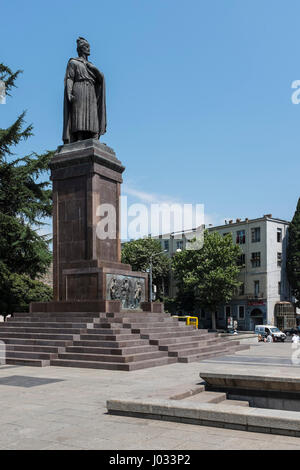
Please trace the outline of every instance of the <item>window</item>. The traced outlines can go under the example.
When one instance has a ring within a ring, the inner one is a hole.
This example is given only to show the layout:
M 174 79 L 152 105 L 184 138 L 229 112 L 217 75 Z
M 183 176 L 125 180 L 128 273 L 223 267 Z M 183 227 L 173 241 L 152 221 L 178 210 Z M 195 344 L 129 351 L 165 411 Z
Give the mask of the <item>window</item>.
M 246 260 L 245 258 L 245 254 L 241 254 L 238 258 L 237 264 L 239 265 L 237 266 L 241 266 L 244 267 L 245 265 Z
M 244 319 L 245 317 L 245 307 L 243 306 L 239 306 L 238 309 L 238 313 L 239 319 Z
M 239 287 L 239 295 L 244 295 L 245 293 L 245 285 L 243 282 Z
M 278 295 L 281 295 L 281 282 L 278 282 Z
M 183 240 L 179 240 L 181 241 L 177 241 L 176 245 L 177 247 L 177 249 L 183 249 Z
M 277 266 L 280 267 L 281 267 L 282 263 L 282 254 L 283 253 L 279 252 L 277 254 Z
M 164 240 L 164 249 L 165 251 L 169 251 L 169 240 Z
M 239 230 L 241 231 L 237 231 L 236 243 L 239 244 L 245 244 L 245 230 Z
M 254 281 L 254 293 L 255 297 L 258 297 L 259 293 L 260 283 L 257 279 L 257 281 Z
M 282 242 L 282 230 L 281 228 L 277 228 L 277 242 Z
M 253 268 L 256 267 L 260 267 L 261 265 L 261 253 L 259 252 L 254 252 L 253 254 L 252 252 L 251 259 L 252 266 Z
M 251 231 L 251 239 L 252 243 L 259 242 L 260 242 L 260 227 L 256 227 L 258 228 L 252 228 Z
M 231 307 L 229 306 L 225 306 L 225 311 L 226 317 L 231 316 Z

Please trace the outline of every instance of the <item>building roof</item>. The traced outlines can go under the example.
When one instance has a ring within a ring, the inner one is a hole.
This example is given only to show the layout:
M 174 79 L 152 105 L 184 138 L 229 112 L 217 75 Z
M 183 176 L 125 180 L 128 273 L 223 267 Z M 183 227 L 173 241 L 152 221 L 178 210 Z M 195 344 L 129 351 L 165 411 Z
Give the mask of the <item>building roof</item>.
M 273 218 L 272 215 L 266 215 L 264 216 L 259 218 L 251 219 L 243 219 L 245 220 L 238 219 L 237 218 L 235 222 L 229 220 L 227 224 L 223 224 L 218 226 L 208 227 L 208 230 L 212 230 L 231 227 L 232 226 L 237 226 L 251 223 L 256 222 L 269 221 L 277 223 L 282 223 L 288 225 L 290 224 L 290 222 L 282 219 L 277 218 Z
M 179 235 L 191 234 L 202 228 L 208 229 L 210 231 L 226 228 L 232 227 L 236 227 L 247 224 L 254 223 L 263 222 L 268 221 L 288 225 L 291 223 L 283 219 L 278 218 L 274 218 L 271 214 L 267 214 L 262 217 L 257 218 L 253 219 L 236 219 L 236 222 L 228 220 L 229 222 L 221 225 L 213 226 L 200 226 L 196 228 L 165 234 L 156 235 L 151 238 L 159 239 L 163 238 L 167 239 L 172 237 L 176 238 L 181 236 Z

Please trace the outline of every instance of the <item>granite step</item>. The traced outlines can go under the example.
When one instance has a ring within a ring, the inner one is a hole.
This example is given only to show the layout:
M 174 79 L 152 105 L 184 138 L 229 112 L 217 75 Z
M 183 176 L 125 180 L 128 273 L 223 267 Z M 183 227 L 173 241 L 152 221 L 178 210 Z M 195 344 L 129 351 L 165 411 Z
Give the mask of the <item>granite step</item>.
M 176 331 L 166 332 L 156 333 L 142 334 L 141 332 L 141 338 L 146 339 L 155 340 L 175 338 L 186 337 L 190 337 L 193 339 L 200 336 L 198 332 L 200 330 L 195 330 L 193 329 L 189 330 L 181 329 L 177 328 Z
M 134 333 L 138 333 L 142 335 L 153 335 L 165 333 L 172 333 L 177 335 L 177 333 L 187 332 L 196 331 L 192 326 L 168 326 L 152 327 L 152 325 L 147 326 L 149 327 L 141 328 L 133 328 L 130 330 Z
M 5 323 L 14 323 L 19 324 L 23 322 L 29 323 L 34 323 L 34 324 L 39 322 L 43 323 L 47 322 L 51 324 L 56 323 L 87 323 L 100 322 L 101 320 L 106 324 L 105 320 L 98 317 L 91 316 L 89 317 L 77 317 L 63 316 L 59 317 L 55 316 L 51 317 L 41 316 L 29 316 L 27 317 L 22 317 L 18 318 L 14 317 L 8 318 Z
M 236 400 L 232 399 L 227 399 L 220 403 L 223 405 L 236 406 L 249 407 L 249 401 Z
M 213 392 L 203 391 L 201 392 L 196 394 L 189 397 L 182 399 L 185 401 L 196 403 L 223 403 L 226 399 L 226 393 L 218 392 Z
M 133 339 L 135 340 L 115 341 L 110 341 L 88 340 L 77 340 L 73 341 L 73 345 L 76 346 L 99 347 L 108 348 L 124 348 L 136 346 L 148 346 L 149 342 L 147 340 L 137 339 Z
M 64 347 L 50 346 L 32 345 L 12 344 L 6 344 L 6 351 L 14 351 L 31 352 L 52 353 L 60 353 L 65 352 L 66 348 Z
M 188 355 L 190 356 L 177 357 L 178 361 L 178 362 L 182 362 L 185 363 L 199 361 L 205 359 L 216 357 L 225 356 L 233 354 L 237 351 L 236 347 L 231 347 L 233 348 L 224 348 L 224 349 L 220 351 L 208 352 L 203 352 L 203 353 Z M 243 348 L 248 349 L 243 346 L 242 345 Z
M 123 371 L 129 371 L 129 364 L 123 363 L 111 362 L 87 361 L 83 360 L 79 361 L 80 360 L 60 359 L 54 359 L 50 361 L 50 366 L 63 367 L 85 368 L 98 369 L 114 370 Z
M 134 370 L 138 370 L 146 368 L 161 366 L 169 364 L 176 363 L 176 358 L 172 358 L 167 356 L 159 359 L 153 359 L 128 363 L 130 371 Z
M 15 328 L 42 328 L 43 330 L 47 328 L 54 329 L 52 328 L 67 329 L 85 329 L 88 327 L 92 328 L 93 326 L 93 322 L 78 323 L 52 322 L 38 322 L 34 321 L 28 322 L 18 322 L 11 321 L 5 323 L 4 327 Z M 3 326 L 1 324 L 0 329 L 3 329 Z
M 153 320 L 155 321 L 140 321 L 132 322 L 127 320 L 123 322 L 123 327 L 132 329 L 135 328 L 147 328 L 149 325 L 154 328 L 157 327 L 163 327 L 167 326 L 178 327 L 182 327 L 187 326 L 179 322 L 177 324 L 176 321 L 171 319 L 166 319 L 159 321 Z
M 45 340 L 41 339 L 39 340 L 35 339 L 21 338 L 16 338 L 12 337 L 10 338 L 4 337 L 0 339 L 7 345 L 11 344 L 16 345 L 42 346 L 59 347 L 63 347 L 74 344 L 73 343 L 73 341 L 69 340 Z
M 94 325 L 93 327 L 86 331 L 86 334 L 93 335 L 97 334 L 98 335 L 113 335 L 128 334 L 132 333 L 130 329 L 121 328 L 115 329 L 103 328 L 99 328 L 99 326 L 98 325 Z
M 33 359 L 17 357 L 13 358 L 6 358 L 5 364 L 10 365 L 17 365 L 35 367 L 43 367 L 50 366 L 50 360 L 34 359 Z
M 85 361 L 92 362 L 98 361 L 101 362 L 114 362 L 125 363 L 138 361 L 142 361 L 159 358 L 167 357 L 166 353 L 159 351 L 154 351 L 146 353 L 140 353 L 129 355 L 122 356 L 116 355 L 112 355 L 81 353 L 71 353 L 67 352 L 59 354 L 57 358 L 63 360 Z
M 205 340 L 209 338 L 212 338 L 213 332 L 212 334 L 208 333 L 209 334 L 198 335 L 197 333 L 197 329 L 196 331 L 195 329 L 196 333 L 190 334 L 193 332 L 188 332 L 184 334 L 181 333 L 181 332 L 175 335 L 174 334 L 170 334 L 166 335 L 165 333 L 162 337 L 157 338 L 153 338 L 153 334 L 149 339 L 151 344 L 156 344 L 160 346 L 163 345 L 169 345 L 177 343 L 188 342 L 192 342 Z
M 67 360 L 55 359 L 50 361 L 50 364 L 54 366 L 85 368 L 103 369 L 110 370 L 124 370 L 122 371 L 136 370 L 158 366 L 160 366 L 176 362 L 176 359 L 167 357 L 161 357 L 163 358 L 150 359 L 142 361 L 137 362 L 123 363 L 114 363 L 94 361 L 85 361 Z
M 30 333 L 18 332 L 20 333 L 12 332 L 2 332 L 0 327 L 0 340 L 3 340 L 3 338 L 8 338 L 33 339 L 58 340 L 68 340 L 79 339 L 81 335 L 77 335 L 69 334 L 68 335 L 59 333 L 55 334 L 34 333 Z
M 26 359 L 34 359 L 43 360 L 41 359 L 49 360 L 54 359 L 58 357 L 58 353 L 43 353 L 38 351 L 36 352 L 28 352 L 16 350 L 12 351 L 10 350 L 6 350 L 5 358 L 7 363 L 7 359 L 11 359 L 16 358 L 21 359 L 19 358 Z
M 116 355 L 130 355 L 138 353 L 144 353 L 157 351 L 157 346 L 141 346 L 122 348 L 107 348 L 99 347 L 77 346 L 69 346 L 65 348 L 65 352 L 76 353 L 83 353 L 98 354 L 109 355 L 107 354 Z
M 81 334 L 80 337 L 81 340 L 88 340 L 109 341 L 118 341 L 116 342 L 123 341 L 136 339 L 140 339 L 140 336 L 137 334 L 120 334 L 116 335 L 110 334 L 112 335 L 99 334 L 95 334 L 89 333 L 91 334 Z
M 33 333 L 37 334 L 41 333 L 50 334 L 57 334 L 59 330 L 59 334 L 78 334 L 85 333 L 87 332 L 87 328 L 60 328 L 62 329 L 54 328 L 46 328 L 29 326 L 27 327 L 18 327 L 2 326 L 0 322 L 0 333 L 26 333 Z
M 88 317 L 93 318 L 93 317 L 98 318 L 100 318 L 100 312 L 45 312 L 21 313 L 17 312 L 19 313 L 14 313 L 13 318 L 21 318 L 26 317 L 35 318 L 33 317 L 50 318 L 56 317 L 58 318 L 63 317 L 76 318 L 80 317 L 84 318 Z
M 213 344 L 219 344 L 217 345 L 221 344 L 213 339 L 196 339 L 198 340 L 179 342 L 171 343 L 167 345 L 159 345 L 159 349 L 161 350 L 168 351 L 177 351 L 185 349 L 189 349 L 203 347 Z
M 199 354 L 207 352 L 219 352 L 224 351 L 225 353 L 228 349 L 222 345 L 213 344 L 207 345 L 201 345 L 201 343 L 195 348 L 190 348 L 190 347 L 186 349 L 174 350 L 169 351 L 168 350 L 169 356 L 176 357 L 190 356 Z

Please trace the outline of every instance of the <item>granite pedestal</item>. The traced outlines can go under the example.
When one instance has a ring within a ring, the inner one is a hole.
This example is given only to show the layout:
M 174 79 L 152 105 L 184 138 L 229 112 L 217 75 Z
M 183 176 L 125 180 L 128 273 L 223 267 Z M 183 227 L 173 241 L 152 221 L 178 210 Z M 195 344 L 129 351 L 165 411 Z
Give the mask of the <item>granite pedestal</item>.
M 51 161 L 50 165 L 53 187 L 53 268 L 54 301 L 82 301 L 101 300 L 106 301 L 117 300 L 120 295 L 116 291 L 117 284 L 125 284 L 124 290 L 128 290 L 127 301 L 121 302 L 120 307 L 128 308 L 134 307 L 133 302 L 129 305 L 136 283 L 140 282 L 141 294 L 140 301 L 145 302 L 148 298 L 148 275 L 144 273 L 131 271 L 131 266 L 121 263 L 120 228 L 120 188 L 124 168 L 111 148 L 93 139 L 60 146 Z M 102 220 L 108 213 L 105 209 L 111 210 L 113 231 L 107 234 L 102 231 L 100 237 L 98 232 Z M 119 286 L 119 292 L 123 288 Z

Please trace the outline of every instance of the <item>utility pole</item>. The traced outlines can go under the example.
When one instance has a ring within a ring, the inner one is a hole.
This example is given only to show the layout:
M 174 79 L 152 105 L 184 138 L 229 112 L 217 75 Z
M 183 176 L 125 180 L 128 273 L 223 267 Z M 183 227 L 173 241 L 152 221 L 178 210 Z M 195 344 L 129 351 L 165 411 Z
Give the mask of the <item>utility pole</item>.
M 149 299 L 151 303 L 152 301 L 152 286 L 153 282 L 152 273 L 152 254 L 150 257 L 149 275 Z
M 166 250 L 164 250 L 161 252 L 150 255 L 149 262 L 149 301 L 152 302 L 153 296 L 152 292 L 153 282 L 153 272 L 152 274 L 153 266 L 153 257 L 160 255 L 168 251 Z

